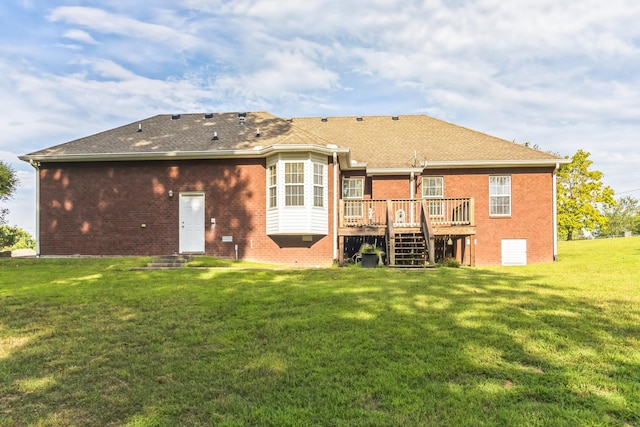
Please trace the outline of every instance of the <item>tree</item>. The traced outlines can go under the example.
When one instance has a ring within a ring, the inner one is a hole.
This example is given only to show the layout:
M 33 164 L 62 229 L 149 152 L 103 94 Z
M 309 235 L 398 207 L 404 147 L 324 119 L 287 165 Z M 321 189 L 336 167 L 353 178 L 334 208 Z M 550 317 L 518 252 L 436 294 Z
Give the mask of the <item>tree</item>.
M 7 225 L 0 225 L 0 250 L 7 249 L 11 250 L 22 249 L 35 249 L 36 245 L 35 239 L 26 231 L 20 228 L 15 227 L 11 227 Z
M 608 218 L 602 214 L 600 208 L 606 209 L 617 203 L 613 197 L 614 193 L 612 188 L 602 183 L 603 172 L 588 170 L 593 162 L 589 159 L 590 153 L 579 149 L 573 156 L 570 163 L 561 167 L 557 174 L 557 191 L 558 225 L 560 234 L 565 236 L 567 240 L 572 240 L 576 231 L 584 230 L 590 232 L 598 228 L 605 228 Z
M 610 236 L 617 236 L 622 234 L 626 231 L 630 231 L 634 230 L 634 223 L 640 213 L 640 208 L 638 200 L 630 196 L 626 196 L 619 199 L 616 205 L 607 207 L 604 210 L 604 214 L 607 218 L 608 222 L 603 230 L 603 234 Z
M 0 161 L 0 203 L 9 200 L 12 196 L 16 189 L 18 184 L 18 180 L 13 168 L 2 161 Z M 5 224 L 5 218 L 9 211 L 8 208 L 0 207 L 0 225 Z
M 634 234 L 640 235 L 640 211 L 635 217 L 633 220 L 632 230 Z

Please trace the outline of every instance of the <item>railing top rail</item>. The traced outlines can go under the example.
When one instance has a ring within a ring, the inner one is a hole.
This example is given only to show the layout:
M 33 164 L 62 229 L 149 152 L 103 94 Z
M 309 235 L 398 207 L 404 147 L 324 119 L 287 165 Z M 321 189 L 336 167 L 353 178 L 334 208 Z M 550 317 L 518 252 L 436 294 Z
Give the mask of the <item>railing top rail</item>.
M 421 210 L 425 207 L 432 225 L 467 225 L 474 222 L 474 204 L 472 198 L 421 198 L 419 199 L 341 199 L 340 226 L 385 226 L 391 223 L 399 227 L 408 227 L 417 225 L 420 220 Z

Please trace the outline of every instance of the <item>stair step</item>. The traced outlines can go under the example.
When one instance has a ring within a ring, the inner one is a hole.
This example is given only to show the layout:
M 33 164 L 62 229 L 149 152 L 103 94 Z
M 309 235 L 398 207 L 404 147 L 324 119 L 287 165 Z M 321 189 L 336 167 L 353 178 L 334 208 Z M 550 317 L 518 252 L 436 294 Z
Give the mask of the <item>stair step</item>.
M 148 267 L 156 268 L 165 267 L 163 268 L 168 268 L 172 267 L 174 268 L 178 268 L 182 267 L 185 263 L 170 263 L 156 262 L 152 262 L 147 264 Z
M 164 255 L 160 256 L 154 257 L 154 261 L 166 262 L 179 261 L 186 262 L 190 261 L 193 257 L 186 255 Z
M 390 266 L 396 268 L 408 269 L 415 268 L 413 269 L 431 267 L 427 263 L 428 259 L 427 252 L 427 244 L 422 233 L 417 230 L 396 233 L 393 240 L 394 264 Z
M 189 262 L 193 258 L 185 255 L 166 255 L 156 257 L 149 263 L 147 265 L 148 268 L 179 268 L 183 267 L 185 263 Z

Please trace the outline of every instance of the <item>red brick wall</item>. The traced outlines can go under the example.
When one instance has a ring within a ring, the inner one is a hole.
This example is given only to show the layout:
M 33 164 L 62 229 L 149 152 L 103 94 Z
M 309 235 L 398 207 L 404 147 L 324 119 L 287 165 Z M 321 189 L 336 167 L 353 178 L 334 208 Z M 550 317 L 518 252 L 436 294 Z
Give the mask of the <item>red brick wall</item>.
M 179 251 L 179 193 L 192 191 L 205 193 L 206 254 L 234 258 L 237 243 L 239 258 L 296 265 L 329 265 L 332 261 L 332 231 L 333 169 L 329 163 L 329 236 L 313 236 L 312 242 L 303 242 L 302 237 L 272 238 L 266 235 L 265 198 L 266 175 L 264 159 L 246 160 L 123 162 L 44 164 L 40 173 L 40 246 L 42 255 L 152 255 L 171 254 Z M 227 244 L 220 239 L 224 236 L 233 236 L 233 242 Z M 209 218 L 216 218 L 216 226 L 211 230 Z M 168 191 L 173 191 L 174 196 L 169 198 Z
M 389 176 L 391 177 L 383 176 L 381 177 L 376 177 L 371 184 L 372 190 L 372 198 L 377 200 L 396 199 L 409 199 L 411 195 L 411 191 L 410 176 Z M 417 195 L 414 197 L 418 197 L 421 195 Z
M 313 236 L 311 243 L 304 241 L 301 236 L 273 237 L 266 236 L 265 198 L 266 174 L 263 159 L 239 161 L 171 161 L 44 164 L 40 173 L 40 246 L 42 255 L 151 255 L 170 254 L 179 251 L 179 192 L 196 191 L 205 193 L 206 254 L 235 258 L 235 244 L 239 246 L 239 258 L 304 266 L 329 265 L 333 258 L 333 166 L 328 161 L 329 236 Z M 501 240 L 509 238 L 527 239 L 528 263 L 547 262 L 553 259 L 553 231 L 552 168 L 429 171 L 428 176 L 444 176 L 444 198 L 474 197 L 477 232 L 476 265 L 501 264 Z M 512 176 L 512 215 L 506 219 L 489 217 L 488 177 L 493 174 Z M 366 178 L 365 199 L 408 198 L 410 194 L 409 176 Z M 417 177 L 415 197 L 422 195 L 421 180 Z M 223 235 L 233 235 L 233 242 L 225 243 L 220 240 Z M 209 218 L 216 218 L 216 227 L 211 231 Z M 170 189 L 175 195 L 171 198 L 167 195 Z
M 553 224 L 553 168 L 523 168 L 513 169 L 430 171 L 424 176 L 444 176 L 444 198 L 475 197 L 475 213 L 477 232 L 476 265 L 501 265 L 501 239 L 527 239 L 527 263 L 549 262 L 553 260 L 553 243 L 554 239 Z M 512 215 L 508 217 L 489 217 L 489 175 L 511 175 Z M 421 186 L 416 193 L 418 197 L 422 194 Z

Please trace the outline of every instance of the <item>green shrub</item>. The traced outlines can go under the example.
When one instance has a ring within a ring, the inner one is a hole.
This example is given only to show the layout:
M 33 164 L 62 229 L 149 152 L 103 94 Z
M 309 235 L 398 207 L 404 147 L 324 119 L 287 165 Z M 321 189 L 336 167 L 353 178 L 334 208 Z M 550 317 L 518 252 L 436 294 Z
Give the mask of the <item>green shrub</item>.
M 438 265 L 442 267 L 459 268 L 461 265 L 459 261 L 452 257 L 450 257 L 445 259 L 438 263 Z

